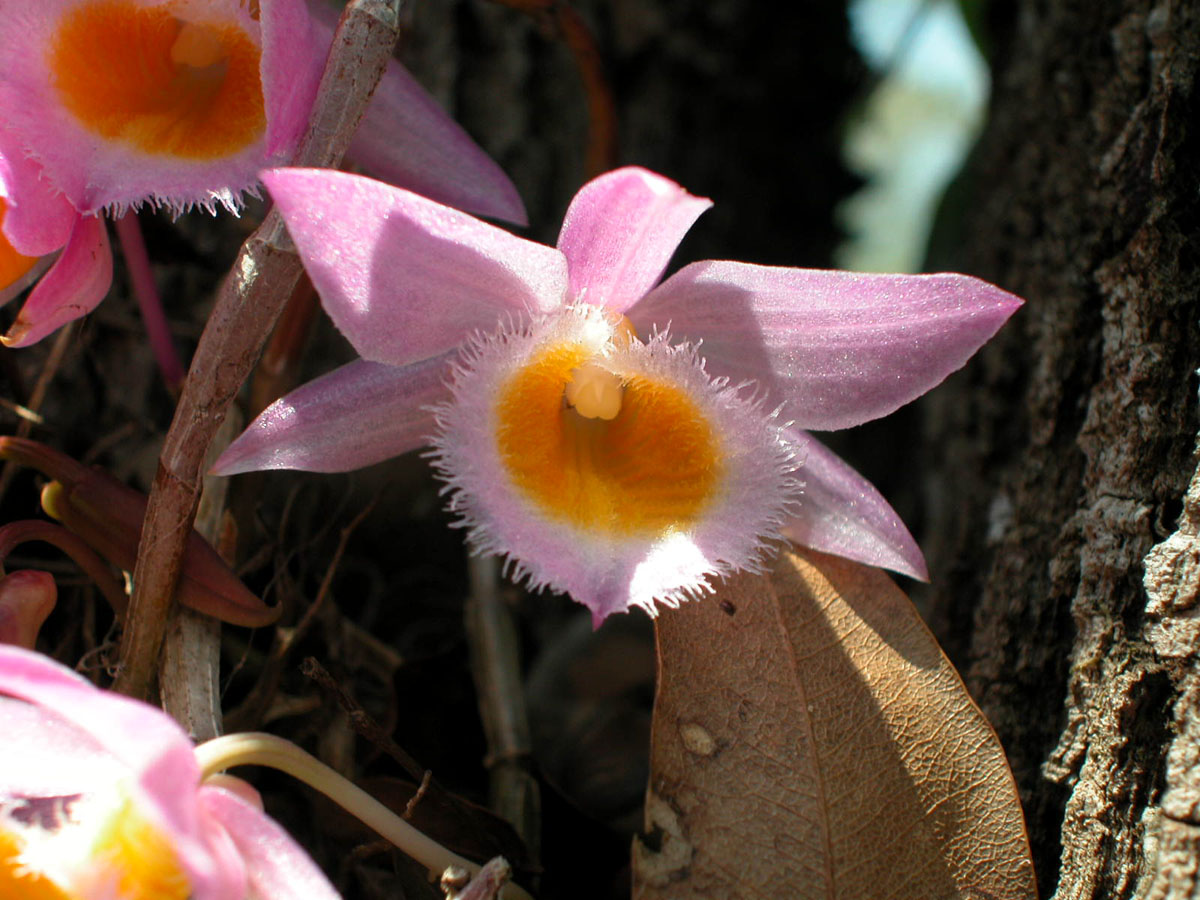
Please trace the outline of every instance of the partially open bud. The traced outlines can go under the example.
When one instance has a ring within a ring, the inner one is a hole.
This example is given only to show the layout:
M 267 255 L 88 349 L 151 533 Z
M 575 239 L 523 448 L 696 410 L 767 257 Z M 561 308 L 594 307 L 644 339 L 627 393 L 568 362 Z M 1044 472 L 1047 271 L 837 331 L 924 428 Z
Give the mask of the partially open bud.
M 18 570 L 0 578 L 0 643 L 20 646 L 30 650 L 34 649 L 40 628 L 56 604 L 57 595 L 55 582 L 49 573 L 35 570 Z
M 42 502 L 45 511 L 116 567 L 130 572 L 134 567 L 148 498 L 98 469 L 88 467 L 38 442 L 5 436 L 0 439 L 0 457 L 33 467 L 54 480 L 43 489 Z M 187 542 L 177 596 L 181 604 L 235 625 L 262 627 L 277 620 L 280 609 L 269 607 L 247 588 L 216 552 L 194 529 Z

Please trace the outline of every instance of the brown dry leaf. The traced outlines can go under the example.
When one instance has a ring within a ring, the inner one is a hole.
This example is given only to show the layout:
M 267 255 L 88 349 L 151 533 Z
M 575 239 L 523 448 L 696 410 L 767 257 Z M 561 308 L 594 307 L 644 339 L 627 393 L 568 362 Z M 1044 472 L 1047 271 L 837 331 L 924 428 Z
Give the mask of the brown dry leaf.
M 634 898 L 821 898 L 827 900 L 1020 900 L 1036 897 L 1036 886 L 1015 786 L 998 740 L 906 596 L 879 570 L 812 551 L 782 556 L 771 575 L 733 577 L 714 598 L 688 603 L 657 618 L 660 676 L 654 719 L 646 830 L 662 838 L 658 852 L 634 841 Z

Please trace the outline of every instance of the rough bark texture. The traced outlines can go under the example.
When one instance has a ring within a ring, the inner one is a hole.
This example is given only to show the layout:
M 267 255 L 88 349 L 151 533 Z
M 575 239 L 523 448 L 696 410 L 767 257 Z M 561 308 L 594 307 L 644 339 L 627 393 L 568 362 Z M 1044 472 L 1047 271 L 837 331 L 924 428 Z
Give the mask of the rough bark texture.
M 1196 514 L 1192 506 L 1173 536 L 1196 461 L 1196 369 L 1200 356 L 1200 237 L 1196 68 L 1200 50 L 1200 8 L 1189 2 L 1134 0 L 1106 3 L 1023 0 L 992 23 L 1001 38 L 992 115 L 976 161 L 977 194 L 965 231 L 969 252 L 965 267 L 1029 298 L 1027 306 L 979 362 L 930 399 L 926 446 L 932 463 L 926 474 L 935 621 L 1008 750 L 1025 806 L 1044 897 L 1194 897 L 1200 825 L 1194 788 L 1198 742 Z

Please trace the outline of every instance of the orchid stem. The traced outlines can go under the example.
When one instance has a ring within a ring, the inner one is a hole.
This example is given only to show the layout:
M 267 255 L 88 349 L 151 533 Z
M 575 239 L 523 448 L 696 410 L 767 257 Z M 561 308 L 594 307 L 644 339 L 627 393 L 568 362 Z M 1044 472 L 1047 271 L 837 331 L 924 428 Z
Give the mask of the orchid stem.
M 221 289 L 197 347 L 160 458 L 143 525 L 127 624 L 121 639 L 119 671 L 113 687 L 119 692 L 142 698 L 147 695 L 159 655 L 191 525 L 195 515 L 205 454 L 223 418 L 253 367 L 303 269 L 278 212 L 273 210 L 245 243 Z M 291 164 L 310 167 L 337 167 L 369 98 L 390 57 L 397 38 L 400 0 L 353 0 L 347 6 L 334 37 L 307 132 Z
M 532 745 L 522 681 L 517 634 L 512 614 L 499 595 L 499 563 L 494 556 L 469 556 L 468 561 L 471 589 L 465 605 L 464 616 L 471 668 L 488 747 L 489 801 L 491 808 L 510 823 L 536 858 L 541 826 L 540 796 L 538 786 L 529 769 Z
M 448 866 L 460 866 L 475 875 L 482 867 L 458 855 L 434 841 L 405 821 L 369 794 L 291 742 L 267 733 L 250 732 L 219 737 L 196 746 L 195 754 L 202 771 L 202 778 L 207 778 L 225 769 L 241 765 L 262 765 L 277 769 L 303 782 L 335 802 L 438 876 Z M 519 886 L 509 883 L 500 894 L 506 900 L 532 900 L 531 896 Z
M 137 215 L 131 210 L 116 218 L 115 226 L 129 274 L 132 291 L 139 307 L 151 349 L 170 392 L 175 395 L 183 381 L 185 370 L 174 343 L 156 284 Z

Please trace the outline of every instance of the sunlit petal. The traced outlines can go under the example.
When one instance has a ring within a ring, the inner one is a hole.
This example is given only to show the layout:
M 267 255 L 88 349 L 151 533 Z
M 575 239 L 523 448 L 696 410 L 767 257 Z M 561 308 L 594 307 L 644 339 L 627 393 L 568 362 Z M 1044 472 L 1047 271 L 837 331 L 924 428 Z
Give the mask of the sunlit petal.
M 625 167 L 593 179 L 576 194 L 566 214 L 557 244 L 568 260 L 572 298 L 621 313 L 638 301 L 661 277 L 675 249 L 697 218 L 712 205 L 711 200 L 692 196 L 674 182 L 641 168 Z
M 702 340 L 704 355 L 713 374 L 755 381 L 786 401 L 786 415 L 800 427 L 817 430 L 842 429 L 885 415 L 929 390 L 964 364 L 1000 327 L 1022 303 L 1018 298 L 981 280 L 962 275 L 884 275 L 758 266 L 741 263 L 708 261 L 689 265 L 667 280 L 628 313 L 639 329 L 668 323 L 677 339 Z
M 453 353 L 402 368 L 359 360 L 308 383 L 272 404 L 226 449 L 213 468 L 214 474 L 227 475 L 266 469 L 298 469 L 307 471 L 338 472 L 364 467 L 428 444 L 433 428 L 433 416 L 428 407 L 445 400 L 450 392 L 445 383 Z
M 58 717 L 96 743 L 129 771 L 139 816 L 144 816 L 149 825 L 167 836 L 197 895 L 240 900 L 240 889 L 216 863 L 195 803 L 195 787 L 199 782 L 199 767 L 192 753 L 191 743 L 173 720 L 145 704 L 97 689 L 90 682 L 39 654 L 13 647 L 0 646 L 0 693 L 29 702 Z
M 365 359 L 399 366 L 447 352 L 475 329 L 491 330 L 508 318 L 553 310 L 562 303 L 567 287 L 566 261 L 558 251 L 523 239 L 417 195 L 366 178 L 324 170 L 282 169 L 264 173 L 263 179 L 279 207 L 328 314 Z M 346 214 L 329 215 L 332 209 Z
M 339 896 L 322 872 L 286 831 L 256 808 L 231 792 L 218 787 L 201 787 L 198 797 L 203 808 L 228 834 L 244 863 L 251 896 L 276 900 L 339 900 Z

